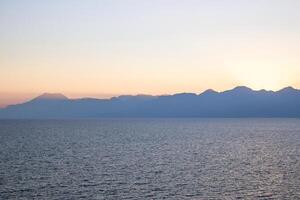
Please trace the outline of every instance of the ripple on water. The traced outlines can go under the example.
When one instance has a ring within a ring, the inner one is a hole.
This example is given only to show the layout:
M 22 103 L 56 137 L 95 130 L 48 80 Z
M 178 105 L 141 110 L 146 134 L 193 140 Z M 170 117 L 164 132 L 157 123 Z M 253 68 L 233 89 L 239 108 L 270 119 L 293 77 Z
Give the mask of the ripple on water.
M 300 142 L 300 120 L 296 119 L 138 119 L 121 119 L 115 120 L 103 119 L 101 120 L 47 120 L 43 121 L 25 120 L 0 120 L 0 199 L 119 199 L 298 199 L 300 195 L 300 172 L 299 168 Z

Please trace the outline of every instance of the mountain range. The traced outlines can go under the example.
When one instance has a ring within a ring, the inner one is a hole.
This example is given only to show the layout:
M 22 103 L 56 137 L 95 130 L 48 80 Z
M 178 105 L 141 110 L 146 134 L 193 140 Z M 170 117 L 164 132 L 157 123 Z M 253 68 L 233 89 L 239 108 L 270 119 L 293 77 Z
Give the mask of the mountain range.
M 139 95 L 133 96 L 129 95 L 125 95 L 108 99 L 85 98 L 79 99 L 70 99 L 61 94 L 54 94 L 46 93 L 22 104 L 14 105 L 9 106 L 0 110 L 0 118 L 5 119 L 39 119 L 72 118 L 90 118 L 113 117 L 208 117 L 300 117 L 300 90 L 291 87 L 287 87 L 278 91 L 254 90 L 244 86 L 240 86 L 233 89 L 222 92 L 217 92 L 210 89 L 200 94 L 188 93 L 182 93 L 171 95 L 154 96 L 148 95 Z

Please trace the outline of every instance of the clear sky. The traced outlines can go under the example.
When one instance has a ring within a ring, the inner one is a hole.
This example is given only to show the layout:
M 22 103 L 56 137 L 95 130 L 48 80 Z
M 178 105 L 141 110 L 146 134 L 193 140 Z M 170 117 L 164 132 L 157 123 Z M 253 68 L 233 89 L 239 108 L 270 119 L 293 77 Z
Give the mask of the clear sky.
M 171 94 L 179 92 L 192 92 L 199 93 L 209 88 L 221 91 L 240 85 L 245 85 L 255 89 L 263 89 L 277 90 L 286 86 L 300 87 L 300 0 L 294 0 L 43 0 L 0 0 L 0 106 L 24 100 L 44 92 L 61 92 L 72 98 L 85 96 L 104 97 L 123 94 Z

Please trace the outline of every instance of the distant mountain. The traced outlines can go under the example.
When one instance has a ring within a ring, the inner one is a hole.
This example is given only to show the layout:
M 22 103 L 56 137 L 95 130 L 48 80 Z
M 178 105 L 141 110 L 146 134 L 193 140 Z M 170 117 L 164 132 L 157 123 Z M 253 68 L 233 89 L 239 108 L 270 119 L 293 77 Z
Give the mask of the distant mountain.
M 32 100 L 40 101 L 38 100 L 67 100 L 68 98 L 62 94 L 58 93 L 45 93 L 39 96 Z
M 300 117 L 300 90 L 289 87 L 283 89 L 276 92 L 263 90 L 256 91 L 244 86 L 240 86 L 233 89 L 222 92 L 217 92 L 210 89 L 198 95 L 193 93 L 183 93 L 172 95 L 155 96 L 145 95 L 140 95 L 134 96 L 128 95 L 116 97 L 109 99 L 96 99 L 92 98 L 74 99 L 69 99 L 61 94 L 52 94 L 46 93 L 28 102 L 21 104 L 9 106 L 0 110 L 0 118 L 25 119 L 66 118 L 88 118 L 111 117 Z

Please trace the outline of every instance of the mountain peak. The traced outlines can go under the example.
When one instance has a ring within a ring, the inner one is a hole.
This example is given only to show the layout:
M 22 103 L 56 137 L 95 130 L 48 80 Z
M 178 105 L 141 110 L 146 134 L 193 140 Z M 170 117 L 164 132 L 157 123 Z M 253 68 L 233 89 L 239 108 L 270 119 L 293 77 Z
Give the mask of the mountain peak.
M 208 89 L 206 90 L 202 93 L 199 95 L 205 95 L 215 94 L 219 93 L 212 89 Z
M 244 86 L 238 86 L 233 89 L 231 90 L 240 91 L 252 91 L 252 89 L 248 87 Z
M 290 93 L 291 94 L 298 91 L 298 90 L 290 86 L 288 87 L 286 87 L 278 91 L 280 93 Z
M 34 100 L 67 100 L 68 98 L 62 94 L 58 93 L 43 93 L 43 94 L 35 98 Z
M 230 94 L 239 95 L 244 94 L 242 95 L 249 94 L 250 94 L 254 91 L 250 88 L 245 86 L 238 86 L 230 90 L 224 91 L 223 94 Z
M 286 87 L 280 90 L 281 91 L 292 91 L 296 90 L 296 89 L 290 86 Z

